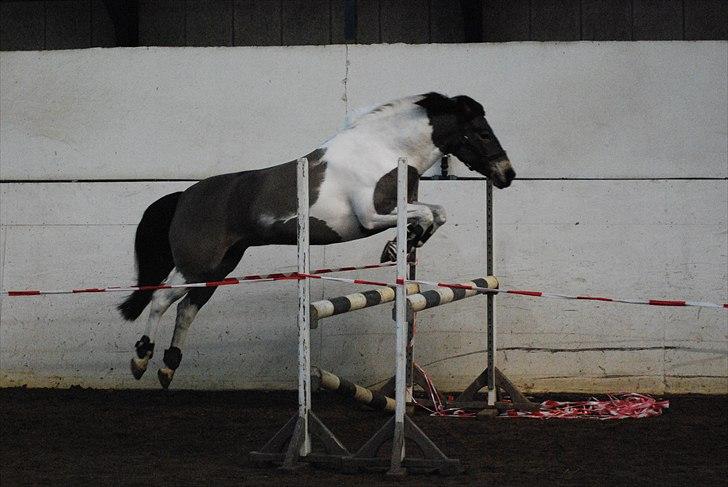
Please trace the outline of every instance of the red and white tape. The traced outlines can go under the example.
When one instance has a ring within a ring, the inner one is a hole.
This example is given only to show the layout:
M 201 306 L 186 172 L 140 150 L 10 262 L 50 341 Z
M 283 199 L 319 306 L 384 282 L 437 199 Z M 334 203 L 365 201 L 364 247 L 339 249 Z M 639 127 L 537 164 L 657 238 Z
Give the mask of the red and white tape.
M 160 289 L 187 288 L 214 287 L 257 282 L 267 282 L 285 280 L 296 280 L 301 279 L 297 272 L 285 273 L 255 274 L 237 277 L 230 277 L 220 281 L 210 281 L 194 283 L 146 285 L 138 286 L 116 286 L 54 290 L 13 290 L 0 292 L 0 294 L 12 297 L 23 296 L 70 294 L 116 292 L 151 291 Z M 396 262 L 386 262 L 386 263 L 318 269 L 311 272 L 311 275 L 319 276 L 323 274 L 390 267 L 395 266 Z
M 463 284 L 417 280 L 409 280 L 399 277 L 395 282 L 399 285 L 412 282 L 433 287 L 440 287 L 473 290 L 485 293 L 497 293 L 556 299 L 577 300 L 584 300 L 658 306 L 693 307 L 715 308 L 728 310 L 728 303 L 721 304 L 699 301 L 669 300 L 655 299 L 634 299 L 614 298 L 580 295 L 570 295 L 538 291 L 507 289 L 493 289 Z M 394 284 L 385 282 L 343 278 L 308 274 L 301 277 L 327 280 L 357 284 L 384 286 L 393 286 Z
M 469 411 L 459 408 L 447 408 L 441 399 L 439 394 L 430 376 L 417 364 L 413 362 L 413 366 L 417 368 L 424 378 L 426 383 L 427 388 L 426 392 L 429 396 L 433 408 L 430 408 L 419 402 L 414 397 L 413 400 L 414 404 L 429 412 L 431 416 L 465 418 L 474 418 L 477 416 L 476 412 Z
M 657 400 L 648 395 L 633 393 L 628 393 L 615 396 L 609 395 L 605 401 L 594 398 L 584 401 L 564 401 L 546 400 L 539 404 L 539 409 L 532 411 L 519 411 L 515 409 L 506 410 L 498 417 L 509 418 L 563 419 L 583 419 L 610 420 L 636 418 L 644 418 L 661 415 L 664 409 L 669 408 L 669 400 Z M 442 400 L 429 375 L 418 364 L 412 364 L 418 369 L 425 379 L 426 383 L 426 391 L 432 404 L 432 409 L 413 398 L 413 402 L 418 406 L 429 412 L 431 416 L 462 418 L 476 418 L 476 412 L 460 408 L 448 408 Z
M 609 420 L 635 418 L 643 418 L 662 415 L 663 409 L 669 408 L 669 400 L 657 400 L 647 395 L 631 393 L 614 396 L 609 395 L 607 400 L 599 400 L 593 398 L 587 401 L 568 402 L 548 400 L 541 403 L 539 410 L 527 412 L 514 410 L 508 410 L 499 416 L 501 417 L 515 418 L 520 417 L 542 419 L 586 419 Z
M 362 285 L 389 286 L 402 285 L 408 282 L 412 282 L 433 287 L 438 287 L 473 290 L 485 293 L 502 294 L 507 294 L 555 299 L 574 300 L 582 300 L 668 307 L 698 307 L 728 310 L 728 303 L 720 304 L 702 301 L 626 298 L 614 298 L 583 295 L 570 295 L 550 292 L 512 289 L 494 289 L 462 284 L 419 280 L 407 280 L 402 277 L 398 277 L 395 283 L 362 279 L 350 279 L 338 277 L 325 276 L 324 274 L 389 267 L 396 265 L 393 261 L 388 263 L 317 269 L 308 274 L 300 274 L 296 272 L 286 273 L 256 274 L 227 278 L 223 280 L 180 284 L 165 284 L 141 286 L 117 286 L 73 289 L 65 290 L 16 290 L 4 291 L 0 293 L 11 297 L 26 296 L 113 292 L 150 291 L 160 289 L 214 287 L 247 283 L 307 279 L 318 279 Z

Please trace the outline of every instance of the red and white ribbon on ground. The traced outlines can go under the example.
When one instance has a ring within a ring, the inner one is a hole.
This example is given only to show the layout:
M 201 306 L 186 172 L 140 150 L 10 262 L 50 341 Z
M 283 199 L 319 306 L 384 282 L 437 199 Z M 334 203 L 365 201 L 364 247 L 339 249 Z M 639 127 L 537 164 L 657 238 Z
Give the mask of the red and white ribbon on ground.
M 116 286 L 54 290 L 13 290 L 0 292 L 0 294 L 13 297 L 18 296 L 28 296 L 47 295 L 93 293 L 116 292 L 151 291 L 161 289 L 186 288 L 213 287 L 258 282 L 267 282 L 285 280 L 297 280 L 301 278 L 297 272 L 285 273 L 255 274 L 237 277 L 230 277 L 220 281 L 211 281 L 195 283 L 146 285 L 140 286 Z M 319 269 L 312 271 L 311 275 L 319 275 L 323 274 L 390 267 L 395 266 L 395 262 L 386 262 L 386 263 Z
M 609 395 L 607 400 L 600 400 L 593 398 L 586 401 L 561 401 L 547 400 L 542 402 L 539 409 L 535 411 L 520 411 L 513 409 L 504 412 L 498 417 L 511 418 L 562 419 L 585 419 L 608 420 L 651 417 L 661 415 L 664 409 L 669 408 L 669 400 L 657 400 L 648 395 L 633 393 L 627 393 L 615 396 Z M 418 364 L 413 364 L 422 374 L 425 379 L 427 387 L 426 392 L 434 408 L 428 407 L 414 399 L 416 405 L 429 412 L 431 416 L 465 418 L 473 418 L 477 416 L 476 412 L 458 408 L 447 408 L 443 403 L 429 375 Z
M 541 403 L 539 410 L 529 412 L 509 410 L 498 417 L 515 418 L 520 417 L 542 419 L 586 419 L 609 420 L 633 418 L 643 418 L 661 415 L 664 409 L 669 408 L 669 400 L 657 400 L 647 395 L 631 393 L 614 396 L 609 395 L 607 400 L 598 400 L 594 398 L 586 401 L 566 402 L 548 400 Z
M 419 402 L 414 397 L 413 400 L 414 404 L 429 412 L 431 416 L 446 417 L 469 418 L 475 418 L 478 414 L 459 408 L 446 408 L 441 399 L 439 394 L 434 385 L 430 377 L 420 366 L 413 362 L 413 366 L 417 368 L 424 378 L 426 382 L 427 388 L 426 393 L 429 395 L 433 408 L 430 408 Z

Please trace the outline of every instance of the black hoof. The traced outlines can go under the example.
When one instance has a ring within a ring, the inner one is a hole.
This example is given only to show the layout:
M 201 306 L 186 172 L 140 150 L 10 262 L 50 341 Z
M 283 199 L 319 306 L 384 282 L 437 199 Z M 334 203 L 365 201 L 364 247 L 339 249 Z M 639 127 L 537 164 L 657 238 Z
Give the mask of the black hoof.
M 160 383 L 165 390 L 169 388 L 174 375 L 175 370 L 165 367 L 158 370 L 158 378 Z
M 149 360 L 148 358 L 138 359 L 140 358 L 133 357 L 130 362 L 130 368 L 134 378 L 139 381 L 147 369 L 148 364 Z
M 380 257 L 380 263 L 391 262 L 396 261 L 396 241 L 394 240 L 386 243 L 386 244 Z

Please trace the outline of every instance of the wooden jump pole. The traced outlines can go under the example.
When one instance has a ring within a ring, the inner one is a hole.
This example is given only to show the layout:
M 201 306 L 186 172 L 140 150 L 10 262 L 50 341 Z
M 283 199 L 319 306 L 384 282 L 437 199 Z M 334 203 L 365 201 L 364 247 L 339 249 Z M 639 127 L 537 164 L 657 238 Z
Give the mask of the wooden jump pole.
M 319 320 L 333 316 L 392 302 L 395 300 L 395 286 L 381 286 L 369 290 L 328 299 L 325 299 L 313 302 L 310 306 L 310 325 L 312 329 L 316 328 Z M 416 283 L 407 283 L 406 288 L 407 295 L 418 293 L 421 287 Z
M 312 385 L 314 392 L 320 388 L 335 392 L 344 397 L 349 398 L 374 409 L 390 412 L 393 412 L 395 408 L 395 400 L 385 395 L 349 381 L 328 371 L 316 367 L 312 367 Z

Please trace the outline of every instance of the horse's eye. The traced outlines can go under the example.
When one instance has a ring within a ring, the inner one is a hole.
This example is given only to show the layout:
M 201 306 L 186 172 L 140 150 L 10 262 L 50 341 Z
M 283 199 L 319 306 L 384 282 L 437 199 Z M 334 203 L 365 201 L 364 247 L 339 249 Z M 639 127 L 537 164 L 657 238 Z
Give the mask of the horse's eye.
M 486 143 L 490 143 L 491 141 L 491 135 L 488 133 L 479 133 L 478 136 L 480 140 Z

